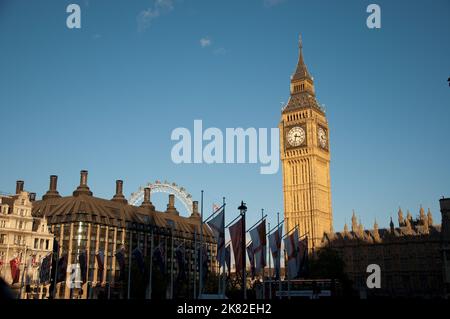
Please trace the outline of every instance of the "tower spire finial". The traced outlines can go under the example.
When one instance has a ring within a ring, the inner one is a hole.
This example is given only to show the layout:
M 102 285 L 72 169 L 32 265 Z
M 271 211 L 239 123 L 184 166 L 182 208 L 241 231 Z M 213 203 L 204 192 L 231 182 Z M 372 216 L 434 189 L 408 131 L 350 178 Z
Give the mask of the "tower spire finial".
M 311 81 L 312 81 L 312 78 L 308 71 L 304 61 L 303 52 L 303 43 L 301 34 L 299 34 L 299 38 L 298 42 L 299 50 L 298 60 L 297 64 L 296 69 L 291 79 L 292 80 L 302 80 L 307 79 Z

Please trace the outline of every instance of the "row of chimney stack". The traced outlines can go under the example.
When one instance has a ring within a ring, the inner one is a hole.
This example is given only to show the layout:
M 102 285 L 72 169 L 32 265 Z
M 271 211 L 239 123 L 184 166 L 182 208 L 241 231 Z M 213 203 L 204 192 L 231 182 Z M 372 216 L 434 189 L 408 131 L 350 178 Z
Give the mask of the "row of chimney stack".
M 20 180 L 16 181 L 16 195 L 20 195 L 19 194 L 24 191 L 24 182 L 23 180 Z M 31 192 L 30 194 L 29 192 L 29 200 L 33 202 L 36 198 L 36 193 Z
M 73 196 L 78 196 L 82 194 L 92 196 L 93 194 L 90 190 L 87 184 L 88 171 L 83 169 L 80 173 L 80 184 L 73 193 Z M 42 200 L 61 197 L 57 189 L 58 175 L 51 175 L 50 177 L 49 190 L 43 195 Z M 128 202 L 123 193 L 123 180 L 116 180 L 116 190 L 115 194 L 111 200 L 119 203 L 127 204 Z M 156 210 L 150 199 L 151 197 L 151 189 L 147 186 L 144 190 L 144 198 L 140 207 L 147 208 L 151 210 Z M 166 212 L 178 215 L 179 214 L 175 207 L 175 195 L 170 194 Z M 16 183 L 16 194 L 20 194 L 24 189 L 24 181 L 18 180 Z M 193 212 L 191 217 L 200 217 L 198 209 L 198 201 L 193 201 Z M 29 193 L 30 201 L 35 201 L 36 197 L 36 193 Z

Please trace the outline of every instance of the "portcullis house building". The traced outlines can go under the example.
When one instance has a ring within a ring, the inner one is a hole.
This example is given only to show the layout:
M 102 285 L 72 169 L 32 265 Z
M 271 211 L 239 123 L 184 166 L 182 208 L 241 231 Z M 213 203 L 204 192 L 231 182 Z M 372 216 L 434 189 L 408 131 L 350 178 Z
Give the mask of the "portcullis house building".
M 193 298 L 199 280 L 198 255 L 200 244 L 200 215 L 198 211 L 198 202 L 194 201 L 192 214 L 188 217 L 181 217 L 175 206 L 175 195 L 170 195 L 166 211 L 157 211 L 150 200 L 150 188 L 146 188 L 143 202 L 139 207 L 130 205 L 123 194 L 123 181 L 116 180 L 116 194 L 110 199 L 103 199 L 94 196 L 88 185 L 88 171 L 81 171 L 80 183 L 71 196 L 62 197 L 57 190 L 57 176 L 51 175 L 49 189 L 42 199 L 33 203 L 33 216 L 45 217 L 58 243 L 52 275 L 57 283 L 52 289 L 56 298 L 143 298 L 147 297 L 158 298 L 182 297 Z M 215 269 L 216 253 L 217 248 L 213 241 L 211 231 L 207 226 L 203 226 L 204 257 L 203 274 Z M 73 284 L 69 284 L 71 272 L 80 267 Z M 195 243 L 198 248 L 194 251 Z

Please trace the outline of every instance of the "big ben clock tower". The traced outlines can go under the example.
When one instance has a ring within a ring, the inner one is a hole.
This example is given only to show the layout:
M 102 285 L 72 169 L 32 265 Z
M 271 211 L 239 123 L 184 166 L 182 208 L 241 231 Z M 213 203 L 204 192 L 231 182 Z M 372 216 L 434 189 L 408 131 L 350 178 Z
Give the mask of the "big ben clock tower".
M 280 132 L 280 156 L 282 161 L 285 222 L 286 232 L 297 226 L 300 235 L 307 235 L 309 249 L 313 252 L 319 247 L 324 233 L 332 231 L 332 219 L 330 173 L 330 156 L 328 123 L 323 109 L 316 100 L 313 79 L 309 73 L 304 62 L 301 37 L 299 43 L 299 56 L 295 73 L 291 76 L 289 101 L 283 109 L 279 126 Z

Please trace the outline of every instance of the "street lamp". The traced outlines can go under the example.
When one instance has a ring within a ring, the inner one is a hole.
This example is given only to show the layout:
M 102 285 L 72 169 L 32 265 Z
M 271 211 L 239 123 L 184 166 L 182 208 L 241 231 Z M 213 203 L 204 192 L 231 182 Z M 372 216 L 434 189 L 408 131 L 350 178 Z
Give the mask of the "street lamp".
M 238 211 L 239 209 L 242 220 L 242 245 L 241 249 L 242 257 L 242 281 L 243 297 L 245 301 L 247 299 L 246 282 L 246 230 L 245 215 L 247 211 L 247 207 L 243 201 L 241 201 L 241 205 L 238 207 Z

